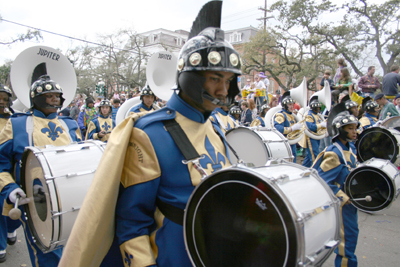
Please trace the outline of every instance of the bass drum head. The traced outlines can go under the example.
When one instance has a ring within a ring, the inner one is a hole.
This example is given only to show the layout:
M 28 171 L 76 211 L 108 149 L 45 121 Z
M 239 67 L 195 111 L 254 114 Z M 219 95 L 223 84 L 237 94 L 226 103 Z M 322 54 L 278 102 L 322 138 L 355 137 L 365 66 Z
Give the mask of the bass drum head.
M 352 200 L 352 204 L 359 209 L 365 211 L 379 211 L 388 207 L 395 198 L 395 186 L 389 176 L 383 171 L 377 168 L 369 166 L 364 166 L 357 168 L 351 172 L 345 182 L 345 193 L 352 199 L 364 198 L 369 195 L 372 199 L 370 202 L 363 200 Z
M 377 158 L 382 159 L 389 160 L 393 163 L 396 162 L 399 151 L 398 143 L 396 138 L 391 131 L 393 131 L 397 134 L 397 130 L 393 129 L 388 130 L 380 127 L 372 127 L 363 131 L 356 143 L 357 153 L 357 157 L 360 162 L 363 162 L 371 159 L 372 158 Z
M 254 266 L 296 266 L 298 246 L 296 235 L 295 223 L 292 218 L 292 213 L 277 191 L 255 173 L 248 171 L 233 169 L 227 169 L 210 176 L 197 186 L 190 198 L 185 211 L 184 227 L 185 243 L 190 257 L 194 266 L 220 267 L 225 266 L 241 266 L 245 267 Z

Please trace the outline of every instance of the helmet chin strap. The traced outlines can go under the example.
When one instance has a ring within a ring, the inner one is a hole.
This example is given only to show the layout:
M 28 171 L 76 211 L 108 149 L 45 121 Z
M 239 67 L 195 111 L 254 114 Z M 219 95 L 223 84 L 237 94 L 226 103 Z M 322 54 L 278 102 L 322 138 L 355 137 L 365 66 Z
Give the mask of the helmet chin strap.
M 226 103 L 210 95 L 208 92 L 204 91 L 202 95 L 203 98 L 208 100 L 212 102 L 214 104 L 220 106 L 224 106 L 228 107 L 231 105 L 228 103 Z

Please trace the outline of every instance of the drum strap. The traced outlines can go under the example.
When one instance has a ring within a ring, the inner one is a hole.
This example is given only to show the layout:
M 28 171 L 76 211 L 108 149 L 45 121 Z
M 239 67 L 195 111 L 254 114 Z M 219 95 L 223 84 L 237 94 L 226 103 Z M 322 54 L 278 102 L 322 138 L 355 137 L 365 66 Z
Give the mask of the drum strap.
M 171 221 L 177 224 L 182 225 L 183 225 L 184 215 L 184 210 L 176 207 L 172 205 L 166 203 L 162 201 L 158 198 L 156 198 L 156 205 L 163 215 Z
M 28 116 L 26 122 L 26 131 L 28 135 L 28 138 L 29 146 L 32 146 L 33 144 L 33 116 Z
M 68 135 L 69 139 L 70 139 L 70 143 L 73 143 L 73 140 L 69 132 L 69 128 L 65 121 L 61 119 L 59 119 L 60 122 L 63 127 Z
M 344 152 L 342 148 L 338 143 L 334 142 L 333 144 L 337 147 L 340 152 L 341 152 L 343 160 L 346 166 L 350 171 L 351 169 L 351 168 L 348 164 L 346 158 L 344 154 Z M 350 150 L 353 154 L 354 152 L 352 150 L 352 149 L 350 146 Z

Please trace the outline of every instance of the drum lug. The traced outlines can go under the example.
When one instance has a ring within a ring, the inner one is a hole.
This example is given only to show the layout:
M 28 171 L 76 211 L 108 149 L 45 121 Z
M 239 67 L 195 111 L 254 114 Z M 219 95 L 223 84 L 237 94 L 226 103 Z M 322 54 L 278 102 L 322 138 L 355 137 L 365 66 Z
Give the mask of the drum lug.
M 289 178 L 290 177 L 286 174 L 283 174 L 281 175 L 276 178 L 271 178 L 271 182 L 272 181 L 276 183 L 285 183 Z
M 329 241 L 329 242 L 325 244 L 325 247 L 330 249 L 335 247 L 339 244 L 339 240 L 333 240 Z

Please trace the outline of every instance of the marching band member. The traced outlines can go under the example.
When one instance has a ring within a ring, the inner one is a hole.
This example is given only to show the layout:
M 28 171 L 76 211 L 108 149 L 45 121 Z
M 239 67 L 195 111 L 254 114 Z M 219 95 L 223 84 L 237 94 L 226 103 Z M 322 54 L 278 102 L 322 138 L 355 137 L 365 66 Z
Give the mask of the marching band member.
M 331 133 L 333 144 L 328 147 L 322 152 L 318 156 L 313 166 L 317 170 L 319 174 L 327 183 L 341 202 L 341 237 L 342 241 L 335 250 L 336 255 L 335 264 L 336 267 L 345 266 L 357 266 L 357 258 L 355 254 L 359 230 L 358 228 L 357 209 L 351 203 L 349 197 L 343 191 L 345 181 L 350 172 L 350 168 L 356 168 L 356 154 L 349 144 L 349 142 L 354 142 L 357 137 L 358 119 L 340 106 L 336 105 L 332 110 L 329 116 L 332 116 L 332 133 Z M 328 117 L 328 122 L 331 120 Z
M 229 115 L 235 123 L 236 126 L 239 126 L 240 124 L 240 120 L 241 110 L 238 106 L 234 106 L 230 108 Z
M 291 132 L 299 130 L 304 126 L 300 123 L 296 123 L 296 118 L 292 114 L 293 110 L 293 106 L 295 102 L 291 97 L 289 92 L 285 92 L 282 97 L 281 101 L 283 109 L 275 114 L 274 127 L 286 137 Z M 292 144 L 291 147 L 294 158 L 293 162 L 296 163 L 297 153 L 296 144 Z
M 378 105 L 371 97 L 367 96 L 367 97 L 363 99 L 362 105 L 363 109 L 365 112 L 363 116 L 360 120 L 360 123 L 363 130 L 364 130 L 372 126 L 378 121 L 377 117 L 379 113 L 379 109 Z
M 259 116 L 255 119 L 253 121 L 250 126 L 250 127 L 254 127 L 258 126 L 265 127 L 265 125 L 264 118 L 266 113 L 270 108 L 268 104 L 265 104 L 261 106 L 261 108 Z
M 94 106 L 94 102 L 92 98 L 90 97 L 89 97 L 85 99 L 86 105 L 80 113 L 77 120 L 79 127 L 80 128 L 82 137 L 85 137 L 87 132 L 87 128 L 89 124 L 92 120 L 98 116 L 98 112 Z
M 43 146 L 47 145 L 62 146 L 75 141 L 81 141 L 80 131 L 76 122 L 71 117 L 57 117 L 57 111 L 62 105 L 64 101 L 62 88 L 57 83 L 51 80 L 49 76 L 43 75 L 37 81 L 33 83 L 29 92 L 30 96 L 31 109 L 29 113 L 15 115 L 10 118 L 0 135 L 0 177 L 1 203 L 8 203 L 3 209 L 3 214 L 11 209 L 16 201 L 17 197 L 20 197 L 19 206 L 23 213 L 23 205 L 30 201 L 20 187 L 20 166 L 19 162 L 26 146 Z M 24 228 L 30 257 L 33 266 L 57 266 L 63 249 L 57 249 L 47 253 L 43 253 L 33 240 L 29 227 L 26 226 L 25 216 L 21 216 L 20 220 Z
M 99 186 L 98 190 L 90 190 L 81 209 L 59 266 L 89 266 L 90 261 L 98 259 L 101 255 L 92 252 L 95 246 L 104 245 L 104 239 L 113 228 L 114 218 L 116 222 L 115 239 L 116 250 L 111 249 L 110 253 L 105 260 L 110 262 L 110 266 L 160 266 L 192 266 L 185 247 L 183 232 L 183 211 L 192 192 L 201 180 L 202 174 L 208 174 L 230 165 L 227 149 L 222 131 L 216 132 L 209 118 L 212 111 L 219 106 L 230 105 L 238 91 L 237 76 L 241 74 L 241 67 L 239 55 L 229 43 L 224 40 L 224 32 L 218 28 L 204 26 L 204 18 L 200 15 L 194 23 L 188 40 L 181 50 L 178 63 L 178 80 L 177 88 L 164 108 L 147 114 L 139 118 L 132 127 L 133 116 L 120 123 L 114 130 L 95 175 L 91 188 Z M 155 225 L 154 212 L 157 206 L 165 216 L 160 227 L 154 236 Z M 210 14 L 209 8 L 214 11 L 218 4 L 221 8 L 222 1 L 211 1 L 205 5 L 199 14 Z M 116 185 L 110 185 L 110 167 L 120 174 L 116 179 Z M 117 205 L 105 197 L 103 191 L 109 192 L 111 198 L 117 201 L 115 194 L 120 188 Z M 197 151 L 193 161 L 188 159 L 188 151 Z M 103 225 L 107 225 L 107 231 L 101 231 Z M 186 159 L 190 160 L 187 165 L 182 162 Z M 198 155 L 203 155 L 200 159 L 196 159 Z M 103 166 L 102 162 L 111 162 Z M 176 139 L 175 134 L 182 136 Z M 108 182 L 107 186 L 101 185 Z
M 11 220 L 8 216 L 0 215 L 0 263 L 1 263 L 6 261 L 6 251 L 7 245 L 15 245 L 17 238 L 16 234 L 16 230 L 21 224 L 19 221 Z M 0 82 L 0 132 L 5 126 L 10 117 L 12 109 L 11 110 L 12 100 L 11 98 L 12 96 L 11 90 L 7 86 L 3 86 Z M 0 201 L 0 211 L 4 210 L 3 209 L 3 201 Z
M 318 100 L 317 96 L 310 98 L 310 109 L 306 117 L 306 124 L 309 130 L 315 133 L 322 128 L 326 128 L 326 122 L 322 120 L 319 114 L 321 110 L 321 104 Z M 302 166 L 311 167 L 316 157 L 319 153 L 320 140 L 317 140 L 305 135 L 306 143 L 306 156 L 304 159 Z
M 112 118 L 112 103 L 108 100 L 102 100 L 99 105 L 99 116 L 92 120 L 89 124 L 87 132 L 86 139 L 90 139 L 99 140 L 105 142 L 107 142 L 113 128 L 115 128 L 115 122 Z
M 229 130 L 234 128 L 238 126 L 238 125 L 233 118 L 229 116 L 229 107 L 225 106 L 221 106 L 223 107 L 217 107 L 211 114 L 209 118 L 212 122 L 215 125 L 221 129 L 224 134 Z
M 155 96 L 153 92 L 148 85 L 146 87 L 142 89 L 140 96 L 140 101 L 141 99 L 142 103 L 134 107 L 130 110 L 130 113 L 134 113 L 145 112 L 145 111 L 150 112 L 154 111 L 154 109 L 153 105 L 155 101 Z

